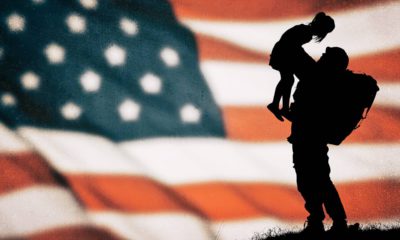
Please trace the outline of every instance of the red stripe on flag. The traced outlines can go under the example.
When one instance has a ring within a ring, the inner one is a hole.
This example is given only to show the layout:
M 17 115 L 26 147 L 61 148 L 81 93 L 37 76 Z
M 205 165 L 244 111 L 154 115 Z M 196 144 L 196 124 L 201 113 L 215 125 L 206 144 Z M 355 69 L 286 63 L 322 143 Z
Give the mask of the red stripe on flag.
M 278 121 L 266 108 L 258 107 L 240 107 L 228 106 L 222 108 L 223 115 L 227 133 L 229 139 L 245 141 L 281 141 L 287 138 L 290 134 L 290 124 L 288 121 L 282 122 Z M 363 143 L 372 142 L 381 143 L 398 142 L 400 139 L 400 110 L 393 108 L 385 108 L 373 107 L 369 113 L 367 118 L 362 123 L 361 127 L 353 132 L 345 142 L 346 143 L 362 142 Z
M 97 227 L 83 226 L 77 226 L 75 227 L 57 228 L 55 229 L 47 230 L 21 238 L 6 238 L 12 240 L 22 239 L 31 240 L 73 240 L 77 239 L 88 240 L 112 240 L 123 239 L 116 236 L 112 233 L 103 229 Z
M 281 141 L 287 138 L 290 133 L 290 124 L 288 121 L 280 122 L 265 108 L 259 107 L 241 107 L 227 106 L 222 108 L 223 117 L 228 138 L 233 140 L 250 141 Z
M 216 220 L 221 220 L 267 216 L 271 216 L 289 220 L 303 220 L 306 215 L 301 197 L 296 188 L 277 184 L 249 183 L 210 183 L 206 184 L 189 185 L 184 187 L 178 187 L 178 191 L 182 193 L 184 197 L 193 203 L 196 207 L 200 209 L 210 218 Z M 349 218 L 362 220 L 373 219 L 381 219 L 400 216 L 400 210 L 397 206 L 400 204 L 400 183 L 397 181 L 370 181 L 366 182 L 362 182 L 342 184 L 337 185 Z
M 389 51 L 366 55 L 352 58 L 350 56 L 349 69 L 358 72 L 364 72 L 369 74 L 376 78 L 380 81 L 385 81 L 390 80 L 398 82 L 400 79 L 400 70 L 399 66 L 400 58 L 400 49 L 394 49 Z
M 177 191 L 186 199 L 203 212 L 209 219 L 216 220 L 227 220 L 253 218 L 269 217 L 290 220 L 296 220 L 303 219 L 306 214 L 302 206 L 303 204 L 300 196 L 294 187 L 277 184 L 249 183 L 226 183 L 212 182 L 201 184 L 193 184 L 185 186 L 176 187 Z
M 57 185 L 57 181 L 55 180 L 53 172 L 45 161 L 39 155 L 29 152 L 24 153 L 7 153 L 0 154 L 0 175 L 3 179 L 0 183 L 0 194 L 2 194 L 11 191 L 17 190 L 21 188 L 28 187 L 36 184 Z
M 110 175 L 68 175 L 67 177 L 73 190 L 85 205 L 92 210 L 117 210 L 134 212 L 149 213 L 171 211 L 175 212 L 194 211 L 181 198 L 176 196 L 174 192 L 169 188 L 149 178 L 141 177 Z
M 192 18 L 208 20 L 239 20 L 243 21 L 266 20 L 272 20 L 285 19 L 312 15 L 320 11 L 337 11 L 346 10 L 357 7 L 366 7 L 375 4 L 390 2 L 390 0 L 353 0 L 343 1 L 321 0 L 289 1 L 282 2 L 281 0 L 249 0 L 245 1 L 241 0 L 204 0 L 200 1 L 196 0 L 170 0 L 174 8 L 175 14 L 180 18 Z
M 263 54 L 240 47 L 240 46 L 229 43 L 222 40 L 200 34 L 196 34 L 200 57 L 201 61 L 210 60 L 233 61 L 238 62 L 261 63 L 268 67 L 269 58 L 269 54 L 267 51 Z M 381 82 L 386 81 L 398 81 L 400 78 L 400 68 L 397 66 L 400 61 L 400 49 L 394 49 L 389 51 L 372 54 L 361 56 L 350 57 L 349 69 L 350 69 L 356 72 L 364 72 L 376 78 Z
M 104 175 L 69 175 L 68 177 L 74 190 L 81 201 L 89 209 L 95 211 L 103 211 L 112 210 L 137 213 L 188 212 L 205 217 L 212 220 L 229 220 L 262 217 L 275 217 L 288 220 L 302 220 L 305 216 L 302 199 L 294 186 L 288 186 L 279 184 L 257 183 L 230 183 L 212 182 L 173 186 L 166 187 L 145 178 L 128 176 Z M 378 218 L 382 219 L 400 216 L 400 211 L 397 207 L 400 203 L 399 181 L 383 180 L 372 180 L 363 182 L 340 184 L 338 188 L 351 218 L 364 220 Z
M 348 214 L 347 213 L 349 219 L 382 219 L 386 216 L 400 217 L 400 194 L 400 183 L 397 178 L 393 180 L 359 182 L 343 184 L 338 184 L 337 187 Z

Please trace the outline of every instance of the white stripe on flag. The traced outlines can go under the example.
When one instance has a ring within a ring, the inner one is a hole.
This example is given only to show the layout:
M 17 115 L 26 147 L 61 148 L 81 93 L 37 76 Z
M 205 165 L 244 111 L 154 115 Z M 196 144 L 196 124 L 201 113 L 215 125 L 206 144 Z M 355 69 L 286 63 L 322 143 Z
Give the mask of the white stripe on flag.
M 25 142 L 14 132 L 8 128 L 3 124 L 0 121 L 0 153 L 7 153 L 22 152 L 31 151 L 31 147 Z
M 89 220 L 72 195 L 66 190 L 59 187 L 41 186 L 37 186 L 27 188 L 1 195 L 0 198 L 0 238 L 6 238 L 19 237 L 59 227 L 76 226 L 89 225 Z
M 64 131 L 55 131 L 30 128 L 21 128 L 19 132 L 33 143 L 43 155 L 61 172 L 76 173 L 120 174 L 135 175 L 141 170 L 144 174 L 166 184 L 182 184 L 215 181 L 250 182 L 258 181 L 265 182 L 274 182 L 284 184 L 295 184 L 295 175 L 292 165 L 292 154 L 291 145 L 285 142 L 277 143 L 245 143 L 216 138 L 164 138 L 136 141 L 114 144 L 107 139 L 87 134 L 81 134 Z M 353 144 L 331 147 L 330 155 L 333 180 L 342 182 L 375 179 L 396 178 L 400 177 L 400 162 L 396 160 L 400 154 L 400 143 L 392 144 Z M 125 158 L 113 158 L 113 154 L 118 152 Z M 129 167 L 141 165 L 141 169 Z M 107 168 L 103 166 L 107 164 Z
M 339 46 L 345 49 L 349 55 L 360 55 L 398 48 L 400 45 L 400 32 L 398 28 L 400 21 L 400 1 L 394 1 L 389 3 L 351 10 L 328 13 L 334 18 L 336 27 L 320 44 L 305 44 L 305 49 L 315 56 L 320 56 L 327 46 Z M 272 48 L 286 30 L 295 25 L 302 23 L 307 23 L 311 21 L 313 16 L 288 21 L 270 22 L 262 22 L 256 21 L 252 22 L 218 21 L 211 21 L 187 19 L 183 19 L 183 23 L 196 33 L 212 36 L 254 51 L 265 53 L 272 50 Z
M 245 239 L 250 239 L 257 234 L 261 235 L 270 231 L 274 234 L 274 230 L 279 232 L 280 229 L 288 231 L 300 231 L 303 223 L 299 222 L 287 222 L 272 218 L 260 218 L 256 219 L 251 219 L 231 221 L 216 222 L 212 224 L 212 228 L 220 240 Z M 267 236 L 271 236 L 269 233 Z
M 132 214 L 117 212 L 93 212 L 88 214 L 93 222 L 102 227 L 107 228 L 117 233 L 124 239 L 137 239 L 150 240 L 165 239 L 184 240 L 188 239 L 199 240 L 215 239 L 210 229 L 208 229 L 208 225 L 199 218 L 193 215 L 186 214 L 172 213 L 146 214 Z
M 233 105 L 240 106 L 265 106 L 272 101 L 276 85 L 280 79 L 279 72 L 272 69 L 267 64 L 245 63 L 234 63 L 223 61 L 204 61 L 201 65 L 201 69 L 210 88 L 218 104 L 224 106 L 229 106 Z M 400 107 L 400 83 L 378 83 L 380 89 L 375 100 L 374 105 L 379 105 L 391 107 Z
M 122 174 L 127 173 L 133 175 L 139 175 L 143 173 L 143 166 L 138 165 L 139 161 L 135 161 L 135 159 L 123 153 L 116 144 L 100 136 L 74 132 L 63 132 L 40 130 L 34 128 L 20 129 L 21 136 L 28 140 L 54 168 L 63 172 L 78 173 L 99 173 Z
M 303 223 L 295 222 L 286 222 L 271 218 L 260 218 L 243 220 L 214 222 L 210 222 L 206 224 L 199 219 L 190 215 L 186 214 L 165 213 L 161 214 L 148 214 L 144 215 L 123 213 L 119 212 L 93 212 L 88 215 L 91 216 L 92 220 L 102 227 L 107 228 L 119 234 L 124 238 L 129 239 L 143 239 L 147 240 L 158 239 L 189 239 L 197 239 L 201 240 L 212 239 L 226 240 L 237 239 L 248 239 L 256 233 L 261 233 L 266 232 L 270 229 L 279 228 L 297 230 Z

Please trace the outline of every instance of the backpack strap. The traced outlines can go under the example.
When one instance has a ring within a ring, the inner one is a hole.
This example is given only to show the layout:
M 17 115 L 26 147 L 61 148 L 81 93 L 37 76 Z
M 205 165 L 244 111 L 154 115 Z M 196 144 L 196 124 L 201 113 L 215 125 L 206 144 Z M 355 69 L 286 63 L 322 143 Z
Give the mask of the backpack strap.
M 377 81 L 369 75 L 365 74 L 361 74 L 362 78 L 365 78 L 365 80 L 369 81 L 369 91 L 370 93 L 369 102 L 366 104 L 365 109 L 363 113 L 359 122 L 354 129 L 356 129 L 360 126 L 362 122 L 367 116 L 371 108 L 376 96 L 377 92 L 378 90 L 379 92 L 379 88 L 377 84 Z

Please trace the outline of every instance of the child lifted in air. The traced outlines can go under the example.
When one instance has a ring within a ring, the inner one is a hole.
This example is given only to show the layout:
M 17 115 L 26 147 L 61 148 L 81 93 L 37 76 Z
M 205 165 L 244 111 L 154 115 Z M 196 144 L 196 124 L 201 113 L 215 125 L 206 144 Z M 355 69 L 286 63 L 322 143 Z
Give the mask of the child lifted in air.
M 335 27 L 334 20 L 329 16 L 320 11 L 308 25 L 302 24 L 297 25 L 287 30 L 280 39 L 274 46 L 272 50 L 269 63 L 272 68 L 279 71 L 281 78 L 276 87 L 272 103 L 270 103 L 267 107 L 280 121 L 284 121 L 283 116 L 290 120 L 291 120 L 289 109 L 289 105 L 291 93 L 291 89 L 294 83 L 294 74 L 298 71 L 302 64 L 303 58 L 309 56 L 306 54 L 302 54 L 304 51 L 302 45 L 309 42 L 314 38 L 317 43 L 321 42 L 329 32 L 333 31 Z M 279 103 L 282 98 L 282 108 L 279 110 Z

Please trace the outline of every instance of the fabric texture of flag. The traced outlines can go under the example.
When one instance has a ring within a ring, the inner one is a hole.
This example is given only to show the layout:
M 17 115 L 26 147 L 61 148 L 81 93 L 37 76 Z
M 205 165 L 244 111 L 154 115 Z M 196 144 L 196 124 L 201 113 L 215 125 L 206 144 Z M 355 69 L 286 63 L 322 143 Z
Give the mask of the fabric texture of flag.
M 269 52 L 284 31 L 297 24 L 310 22 L 317 11 L 324 11 L 335 19 L 336 27 L 321 43 L 310 42 L 304 48 L 317 60 L 327 46 L 341 46 L 351 56 L 349 69 L 369 74 L 378 80 L 380 91 L 367 119 L 341 146 L 330 146 L 331 175 L 343 200 L 350 222 L 375 223 L 398 225 L 400 220 L 400 164 L 397 158 L 400 154 L 399 68 L 400 56 L 400 2 L 387 0 L 342 1 L 214 0 L 68 0 L 1 0 L 0 7 L 0 238 L 55 239 L 249 239 L 256 232 L 263 232 L 275 227 L 300 229 L 306 216 L 301 196 L 297 191 L 291 156 L 291 145 L 285 141 L 290 132 L 290 123 L 277 121 L 266 109 L 279 79 L 279 73 L 268 66 Z

